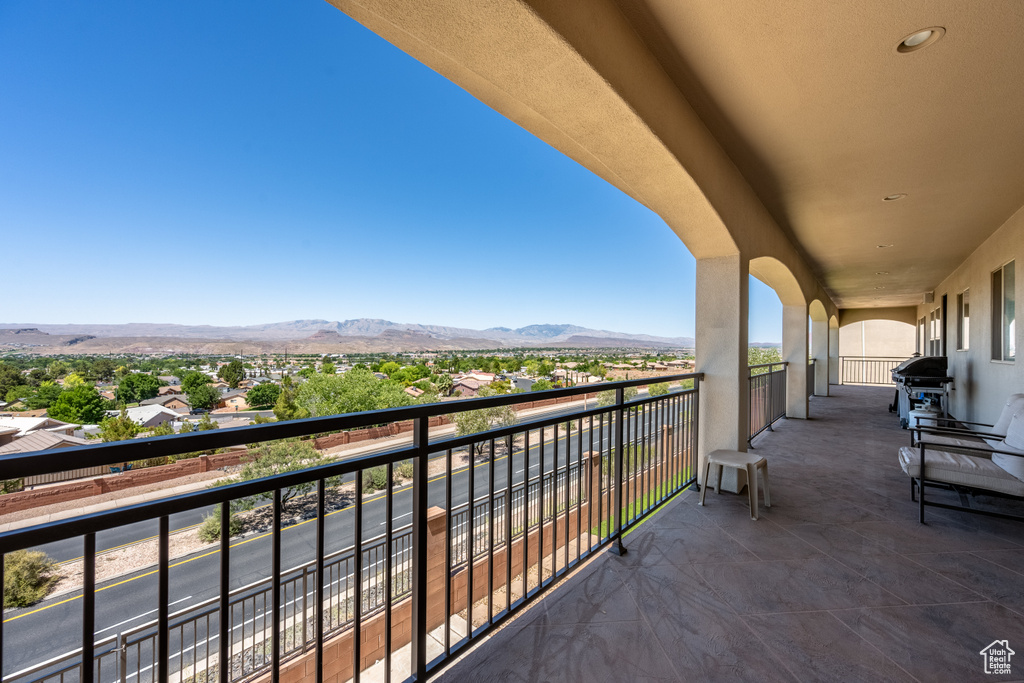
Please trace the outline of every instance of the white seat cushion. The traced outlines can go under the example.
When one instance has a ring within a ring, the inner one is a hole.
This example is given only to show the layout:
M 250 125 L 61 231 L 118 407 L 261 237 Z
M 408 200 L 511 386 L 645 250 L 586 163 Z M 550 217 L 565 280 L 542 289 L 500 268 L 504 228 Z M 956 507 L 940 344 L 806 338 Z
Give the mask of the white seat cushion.
M 1005 404 L 999 417 L 990 429 L 981 428 L 981 431 L 1004 436 L 1006 435 L 1013 417 L 1024 408 L 1024 394 L 1019 393 L 1010 395 Z M 990 444 L 993 448 L 1001 449 L 1000 443 L 999 439 L 986 438 L 985 441 Z
M 923 434 L 921 440 L 929 444 L 936 444 L 940 446 L 955 447 L 989 450 L 996 446 L 990 446 L 986 441 L 976 437 L 962 436 L 951 436 L 932 434 Z M 983 453 L 971 453 L 976 457 L 983 457 Z
M 925 480 L 969 486 L 1024 497 L 1024 481 L 1013 476 L 990 459 L 943 451 L 926 450 L 925 463 Z M 919 477 L 919 450 L 911 447 L 902 447 L 899 452 L 899 459 L 903 471 L 912 477 Z

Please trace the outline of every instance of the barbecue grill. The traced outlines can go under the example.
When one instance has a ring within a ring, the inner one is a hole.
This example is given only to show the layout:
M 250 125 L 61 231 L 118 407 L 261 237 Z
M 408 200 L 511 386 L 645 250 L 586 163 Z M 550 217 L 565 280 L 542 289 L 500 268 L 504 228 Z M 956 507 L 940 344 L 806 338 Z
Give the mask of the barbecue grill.
M 909 421 L 909 414 L 918 404 L 923 403 L 933 397 L 938 398 L 940 415 L 945 415 L 948 402 L 948 385 L 954 381 L 948 374 L 948 362 L 946 356 L 924 356 L 910 358 L 899 365 L 892 370 L 892 380 L 897 386 L 897 398 L 898 412 L 901 426 L 906 428 Z

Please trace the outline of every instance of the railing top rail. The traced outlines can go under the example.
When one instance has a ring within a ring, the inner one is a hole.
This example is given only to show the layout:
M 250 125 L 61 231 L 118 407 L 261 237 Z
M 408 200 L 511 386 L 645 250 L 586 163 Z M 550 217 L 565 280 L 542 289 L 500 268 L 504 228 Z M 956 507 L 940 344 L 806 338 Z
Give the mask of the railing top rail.
M 765 367 L 780 366 L 788 366 L 789 362 L 787 361 L 778 361 L 780 362 L 767 363 L 752 365 L 748 365 L 748 370 L 757 369 Z
M 856 356 L 844 355 L 839 357 L 842 359 L 857 360 L 893 361 L 902 361 L 907 360 L 907 357 L 885 356 Z
M 555 398 L 569 397 L 630 387 L 692 379 L 696 381 L 703 379 L 703 373 L 686 373 L 662 377 L 604 383 L 524 394 L 513 394 L 403 407 L 238 427 L 227 430 L 212 430 L 175 435 L 71 447 L 63 449 L 0 456 L 0 471 L 4 471 L 4 478 L 11 479 L 87 467 L 102 466 L 254 443 L 364 427 L 419 418 L 427 418 L 485 408 L 500 407 Z

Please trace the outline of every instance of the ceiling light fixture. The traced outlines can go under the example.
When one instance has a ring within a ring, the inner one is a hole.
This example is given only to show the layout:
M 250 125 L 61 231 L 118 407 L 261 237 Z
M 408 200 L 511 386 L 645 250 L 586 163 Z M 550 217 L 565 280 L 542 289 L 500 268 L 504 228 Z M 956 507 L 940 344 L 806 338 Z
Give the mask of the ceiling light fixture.
M 944 27 L 932 27 L 916 31 L 903 39 L 897 46 L 897 52 L 902 53 L 906 53 L 919 50 L 932 44 L 944 35 L 945 31 Z
M 904 198 L 907 196 L 906 193 L 898 193 L 892 194 L 887 196 L 883 198 L 883 201 L 890 202 L 899 200 Z
M 875 246 L 880 249 L 889 248 L 893 246 L 893 244 L 879 244 Z
M 874 274 L 879 275 L 887 275 L 890 273 L 887 271 L 878 271 Z
M 876 290 L 881 290 L 886 288 L 883 286 L 877 286 L 873 288 Z

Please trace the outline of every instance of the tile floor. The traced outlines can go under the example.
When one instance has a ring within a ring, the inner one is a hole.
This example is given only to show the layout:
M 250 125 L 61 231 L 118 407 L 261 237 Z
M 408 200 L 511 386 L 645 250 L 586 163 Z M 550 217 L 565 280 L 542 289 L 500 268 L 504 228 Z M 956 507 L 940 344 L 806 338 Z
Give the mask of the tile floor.
M 897 464 L 896 449 L 910 440 L 887 410 L 891 389 L 833 386 L 833 396 L 811 400 L 811 420 L 784 420 L 755 441 L 756 451 L 769 459 L 773 506 L 752 522 L 744 496 L 708 493 L 706 508 L 696 506 L 697 492 L 686 491 L 627 536 L 625 557 L 602 553 L 435 679 L 447 683 L 467 681 L 871 681 L 1024 681 L 1024 524 L 929 508 L 926 526 L 917 523 L 917 506 L 910 501 L 908 480 Z M 980 650 L 998 638 L 1017 651 L 1008 676 L 985 675 Z

